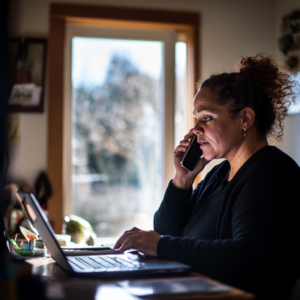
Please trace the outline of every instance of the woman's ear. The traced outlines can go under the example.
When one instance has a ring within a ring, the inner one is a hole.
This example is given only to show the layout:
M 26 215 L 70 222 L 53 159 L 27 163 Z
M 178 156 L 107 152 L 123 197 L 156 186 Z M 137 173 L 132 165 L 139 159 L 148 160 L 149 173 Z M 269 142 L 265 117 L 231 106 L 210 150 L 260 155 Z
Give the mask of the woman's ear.
M 255 120 L 255 113 L 253 109 L 249 107 L 245 107 L 245 108 L 241 110 L 240 114 L 241 120 L 241 124 L 242 130 L 247 131 L 253 124 Z

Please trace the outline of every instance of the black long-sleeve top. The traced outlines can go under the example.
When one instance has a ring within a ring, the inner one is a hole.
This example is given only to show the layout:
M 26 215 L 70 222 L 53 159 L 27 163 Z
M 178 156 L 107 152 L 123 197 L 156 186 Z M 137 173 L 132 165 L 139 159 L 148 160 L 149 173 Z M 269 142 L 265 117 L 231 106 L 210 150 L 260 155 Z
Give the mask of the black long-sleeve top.
M 229 161 L 225 161 L 214 167 L 198 185 L 195 189 L 187 191 L 178 189 L 170 182 L 162 202 L 154 218 L 154 230 L 163 236 L 159 241 L 157 249 L 158 257 L 175 260 L 191 265 L 193 270 L 223 282 L 256 294 L 258 299 L 288 299 L 292 287 L 300 273 L 300 168 L 289 156 L 274 146 L 265 146 L 250 157 L 238 171 L 230 182 L 223 181 L 230 169 Z

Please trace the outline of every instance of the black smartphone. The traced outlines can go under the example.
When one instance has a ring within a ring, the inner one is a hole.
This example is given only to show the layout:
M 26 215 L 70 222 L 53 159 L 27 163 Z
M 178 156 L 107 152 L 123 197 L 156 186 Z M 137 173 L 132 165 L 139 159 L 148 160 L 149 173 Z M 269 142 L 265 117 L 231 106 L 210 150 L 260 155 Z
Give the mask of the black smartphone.
M 197 142 L 197 135 L 195 135 L 191 138 L 190 143 L 190 145 L 189 145 L 180 162 L 181 166 L 186 169 L 190 171 L 192 171 L 195 167 L 200 158 L 201 156 L 202 158 L 203 153 L 201 149 L 199 144 Z

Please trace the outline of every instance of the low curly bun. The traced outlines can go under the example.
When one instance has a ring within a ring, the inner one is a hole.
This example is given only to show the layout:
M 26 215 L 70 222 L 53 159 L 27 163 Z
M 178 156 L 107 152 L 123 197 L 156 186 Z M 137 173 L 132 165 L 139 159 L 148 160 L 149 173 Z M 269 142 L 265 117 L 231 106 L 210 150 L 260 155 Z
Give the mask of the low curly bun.
M 242 57 L 237 65 L 237 72 L 216 74 L 212 75 L 201 84 L 201 88 L 208 87 L 215 93 L 218 104 L 227 105 L 230 113 L 234 116 L 245 107 L 251 107 L 255 113 L 255 124 L 259 133 L 264 136 L 268 136 L 272 135 L 276 138 L 280 139 L 283 135 L 284 121 L 288 111 L 288 107 L 295 99 L 293 89 L 297 83 L 291 80 L 289 74 L 280 71 L 273 57 L 259 54 L 253 57 Z

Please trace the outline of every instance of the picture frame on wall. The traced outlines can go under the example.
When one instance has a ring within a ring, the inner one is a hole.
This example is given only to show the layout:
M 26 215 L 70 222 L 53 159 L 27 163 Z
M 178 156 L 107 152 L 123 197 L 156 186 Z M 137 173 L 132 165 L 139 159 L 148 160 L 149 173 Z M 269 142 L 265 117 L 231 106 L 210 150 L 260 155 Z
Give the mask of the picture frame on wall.
M 8 100 L 8 112 L 15 113 L 42 113 L 44 109 L 45 72 L 47 47 L 47 39 L 43 38 L 11 38 L 8 44 L 9 56 L 10 76 L 12 84 L 10 96 Z

